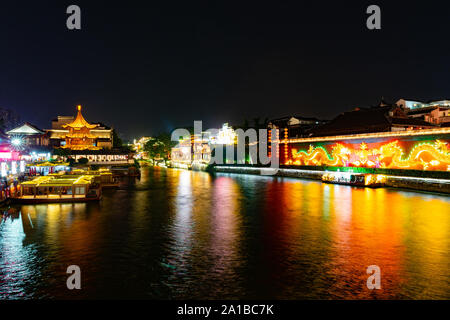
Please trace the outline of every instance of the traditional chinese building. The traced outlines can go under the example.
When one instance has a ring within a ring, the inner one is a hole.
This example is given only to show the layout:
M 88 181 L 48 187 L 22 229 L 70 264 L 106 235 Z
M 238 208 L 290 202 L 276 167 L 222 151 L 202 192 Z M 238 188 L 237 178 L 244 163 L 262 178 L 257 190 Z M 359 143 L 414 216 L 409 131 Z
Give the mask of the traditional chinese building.
M 286 117 L 280 118 L 270 120 L 268 124 L 268 129 L 278 129 L 283 131 L 283 137 L 286 136 L 289 138 L 298 138 L 302 137 L 306 135 L 308 130 L 310 130 L 315 127 L 325 124 L 328 121 L 310 117 L 296 116 L 290 116 Z
M 86 121 L 82 115 L 81 110 L 80 104 L 77 108 L 78 110 L 77 116 L 73 122 L 63 125 L 62 127 L 69 130 L 68 134 L 64 136 L 65 140 L 65 144 L 61 147 L 73 150 L 96 150 L 101 148 L 97 146 L 96 141 L 97 136 L 91 134 L 91 130 L 96 128 L 99 126 L 96 124 L 91 124 Z
M 362 107 L 346 112 L 342 113 L 328 123 L 315 127 L 307 131 L 309 137 L 332 136 L 357 134 L 383 132 L 396 132 L 436 128 L 436 125 L 425 121 L 419 118 L 415 118 L 409 117 L 401 107 L 394 105 L 387 105 L 383 103 L 379 106 L 373 107 Z
M 19 147 L 27 149 L 39 150 L 43 147 L 47 147 L 49 143 L 49 139 L 46 132 L 31 124 L 26 121 L 25 123 L 6 132 L 10 140 L 13 147 Z
M 111 149 L 113 144 L 112 141 L 113 138 L 112 129 L 100 123 L 92 124 L 85 120 L 81 111 L 81 106 L 77 106 L 78 110 L 76 117 L 58 116 L 57 120 L 52 121 L 52 129 L 48 130 L 52 146 L 73 150 L 90 150 Z

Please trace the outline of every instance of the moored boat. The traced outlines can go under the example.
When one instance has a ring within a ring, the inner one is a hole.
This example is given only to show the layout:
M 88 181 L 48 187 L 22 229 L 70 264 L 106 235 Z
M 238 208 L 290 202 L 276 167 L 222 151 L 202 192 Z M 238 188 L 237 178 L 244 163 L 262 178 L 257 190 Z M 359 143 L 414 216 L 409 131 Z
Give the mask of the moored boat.
M 322 181 L 326 183 L 338 184 L 365 187 L 380 187 L 384 186 L 385 180 L 385 176 L 378 174 L 352 173 L 354 172 L 341 172 L 327 172 L 322 175 Z
M 11 198 L 12 202 L 27 203 L 50 203 L 73 202 L 80 202 L 101 200 L 101 185 L 99 176 L 91 175 L 73 175 L 51 175 L 38 177 L 32 180 L 21 183 L 18 187 L 18 191 L 15 197 Z

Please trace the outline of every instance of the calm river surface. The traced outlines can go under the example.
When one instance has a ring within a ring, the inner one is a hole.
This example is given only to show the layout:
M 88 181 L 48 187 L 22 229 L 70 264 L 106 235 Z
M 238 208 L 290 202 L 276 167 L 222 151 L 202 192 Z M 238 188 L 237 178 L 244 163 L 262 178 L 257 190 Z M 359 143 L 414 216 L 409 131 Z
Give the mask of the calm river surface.
M 0 228 L 0 298 L 70 298 L 227 299 L 253 298 L 298 299 L 450 299 L 450 197 L 389 189 L 365 189 L 323 184 L 313 181 L 231 174 L 217 174 L 158 168 L 144 168 L 140 180 L 127 182 L 118 190 L 107 190 L 99 203 L 27 205 L 12 208 L 10 217 L 2 220 Z M 70 291 L 66 287 L 66 270 L 69 265 L 77 265 L 81 267 L 82 289 Z M 366 267 L 377 264 L 381 269 L 381 290 L 368 291 Z

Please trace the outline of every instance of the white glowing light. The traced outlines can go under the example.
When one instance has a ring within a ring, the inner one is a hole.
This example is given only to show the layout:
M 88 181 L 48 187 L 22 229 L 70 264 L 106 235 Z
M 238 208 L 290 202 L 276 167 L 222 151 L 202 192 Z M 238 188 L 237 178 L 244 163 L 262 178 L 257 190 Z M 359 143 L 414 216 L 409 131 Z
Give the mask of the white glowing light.
M 220 129 L 216 138 L 212 137 L 211 139 L 213 144 L 226 145 L 231 145 L 235 143 L 236 135 L 235 131 L 225 123 L 222 128 L 223 129 Z
M 25 161 L 20 161 L 20 172 L 23 173 L 25 172 Z
M 19 138 L 14 138 L 11 140 L 11 144 L 14 146 L 18 146 L 22 145 L 22 140 Z
M 7 175 L 7 169 L 6 164 L 7 163 L 3 162 L 1 164 L 1 175 L 2 177 L 6 177 Z
M 13 175 L 16 174 L 17 174 L 17 162 L 15 161 L 14 160 L 11 164 L 11 171 Z
M 12 157 L 12 153 L 10 152 L 0 152 L 0 159 L 11 159 Z

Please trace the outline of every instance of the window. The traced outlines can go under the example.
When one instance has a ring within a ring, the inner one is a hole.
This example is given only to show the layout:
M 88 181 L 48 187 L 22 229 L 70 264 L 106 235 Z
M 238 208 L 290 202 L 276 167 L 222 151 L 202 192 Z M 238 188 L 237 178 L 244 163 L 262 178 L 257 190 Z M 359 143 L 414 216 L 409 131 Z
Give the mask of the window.
M 75 190 L 75 194 L 77 195 L 81 195 L 85 194 L 85 187 L 76 187 Z

